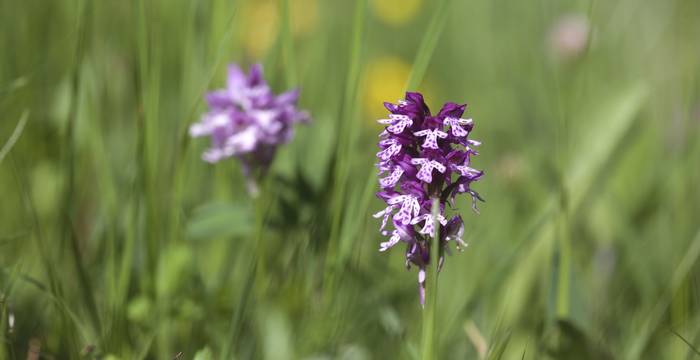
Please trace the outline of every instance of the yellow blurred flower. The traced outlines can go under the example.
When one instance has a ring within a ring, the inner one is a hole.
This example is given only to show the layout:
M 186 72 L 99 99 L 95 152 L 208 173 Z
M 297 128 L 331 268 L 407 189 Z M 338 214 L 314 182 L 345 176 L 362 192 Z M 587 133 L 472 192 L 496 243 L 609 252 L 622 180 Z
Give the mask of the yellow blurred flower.
M 251 2 L 243 11 L 243 18 L 245 19 L 242 32 L 244 35 L 243 43 L 245 48 L 250 55 L 255 58 L 261 58 L 274 43 L 276 39 L 278 31 L 278 14 L 276 2 L 267 0 Z
M 259 58 L 263 57 L 266 53 L 274 44 L 277 38 L 280 28 L 280 13 L 277 0 L 258 0 L 248 2 L 247 6 L 242 10 L 244 19 L 242 29 L 243 39 L 243 43 L 246 50 L 252 57 Z M 299 37 L 308 34 L 316 28 L 318 21 L 318 4 L 317 0 L 289 0 L 291 23 L 291 32 L 294 37 Z
M 384 101 L 395 102 L 403 97 L 403 91 L 410 75 L 410 68 L 408 64 L 398 57 L 392 56 L 385 56 L 371 61 L 366 67 L 362 81 L 365 110 L 371 122 L 384 116 L 387 112 L 383 105 Z
M 291 27 L 292 33 L 295 37 L 300 37 L 312 32 L 316 27 L 318 23 L 318 0 L 290 0 Z
M 404 91 L 408 81 L 411 71 L 410 65 L 400 58 L 396 56 L 384 56 L 370 61 L 364 71 L 361 83 L 361 93 L 363 98 L 365 114 L 367 117 L 367 123 L 378 125 L 375 120 L 386 117 L 387 112 L 382 103 L 389 102 L 395 103 L 399 100 L 404 98 Z M 433 87 L 429 81 L 423 81 L 420 87 L 412 90 L 422 92 L 428 104 L 437 99 L 434 96 Z
M 381 21 L 389 25 L 396 26 L 400 26 L 406 24 L 416 16 L 423 0 L 370 0 L 371 6 L 374 13 Z

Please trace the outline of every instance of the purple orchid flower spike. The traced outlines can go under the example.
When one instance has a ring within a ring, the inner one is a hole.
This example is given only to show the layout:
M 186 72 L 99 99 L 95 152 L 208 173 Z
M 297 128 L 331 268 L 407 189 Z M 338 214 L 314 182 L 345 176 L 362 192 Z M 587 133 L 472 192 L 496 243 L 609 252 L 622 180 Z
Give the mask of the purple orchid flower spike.
M 211 145 L 202 156 L 203 160 L 213 163 L 235 156 L 241 163 L 244 175 L 248 178 L 248 190 L 253 195 L 257 195 L 256 177 L 264 174 L 274 158 L 277 147 L 290 141 L 293 136 L 293 124 L 310 121 L 308 113 L 297 109 L 299 91 L 295 89 L 278 95 L 274 94 L 264 79 L 261 64 L 253 65 L 247 75 L 235 63 L 228 66 L 228 75 L 226 88 L 210 92 L 205 97 L 210 110 L 202 116 L 201 120 L 190 127 L 189 132 L 192 137 L 210 136 Z
M 448 203 L 453 208 L 455 196 L 466 192 L 472 197 L 475 211 L 477 200 L 483 200 L 471 187 L 472 183 L 479 180 L 484 173 L 471 167 L 471 157 L 479 154 L 475 149 L 481 143 L 467 138 L 474 127 L 472 119 L 461 118 L 467 106 L 447 102 L 437 115 L 433 116 L 420 93 L 408 92 L 404 100 L 400 100 L 397 104 L 384 103 L 390 113 L 387 119 L 377 120 L 386 127 L 380 136 L 377 167 L 380 175 L 379 182 L 382 190 L 376 195 L 387 203 L 387 207 L 373 216 L 383 220 L 379 231 L 390 239 L 380 244 L 380 251 L 386 251 L 402 242 L 406 244 L 406 267 L 418 266 L 419 293 L 421 306 L 425 303 L 426 266 L 437 257 L 437 270 L 441 269 L 444 262 L 444 253 L 449 251 L 449 244 L 454 243 L 457 250 L 462 250 L 468 245 L 463 241 L 464 223 L 460 215 L 456 215 L 448 219 L 445 214 Z M 435 235 L 435 224 L 439 225 L 440 254 L 430 254 L 430 242 Z M 434 197 L 440 200 L 439 213 L 434 224 L 431 207 Z M 393 230 L 387 228 L 391 223 Z

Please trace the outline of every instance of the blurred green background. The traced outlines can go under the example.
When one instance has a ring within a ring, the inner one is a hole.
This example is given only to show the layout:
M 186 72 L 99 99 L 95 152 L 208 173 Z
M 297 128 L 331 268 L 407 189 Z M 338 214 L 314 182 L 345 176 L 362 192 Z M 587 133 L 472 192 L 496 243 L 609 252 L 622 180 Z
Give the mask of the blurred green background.
M 690 359 L 700 356 L 700 298 L 698 283 L 700 237 L 700 2 L 692 0 L 553 1 L 451 0 L 208 0 L 91 1 L 87 0 L 1 0 L 0 11 L 0 359 L 42 358 L 163 359 L 413 359 L 420 351 L 421 317 L 415 269 L 405 271 L 401 247 L 379 254 L 379 222 L 370 215 L 384 207 L 373 195 L 377 188 L 374 164 L 382 101 L 398 101 L 405 88 L 424 92 L 433 111 L 447 101 L 466 102 L 476 125 L 472 137 L 485 143 L 473 165 L 487 174 L 475 187 L 487 201 L 475 215 L 466 197 L 457 202 L 466 223 L 467 251 L 449 256 L 440 278 L 437 311 L 439 359 Z M 209 165 L 199 159 L 207 140 L 187 138 L 187 128 L 205 109 L 201 96 L 209 89 L 223 86 L 227 61 L 247 65 L 263 61 L 267 77 L 276 91 L 301 86 L 301 107 L 311 111 L 314 123 L 299 128 L 293 141 L 280 150 L 258 200 L 250 199 L 235 160 Z

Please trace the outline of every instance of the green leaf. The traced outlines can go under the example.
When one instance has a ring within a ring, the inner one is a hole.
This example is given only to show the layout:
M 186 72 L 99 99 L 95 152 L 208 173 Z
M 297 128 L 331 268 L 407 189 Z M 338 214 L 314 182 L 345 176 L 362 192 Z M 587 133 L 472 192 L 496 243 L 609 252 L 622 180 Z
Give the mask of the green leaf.
M 578 121 L 592 119 L 597 120 L 587 127 L 590 133 L 584 133 L 576 144 L 577 156 L 571 162 L 572 166 L 568 172 L 566 188 L 570 190 L 570 200 L 568 204 L 571 218 L 575 218 L 582 202 L 594 188 L 595 181 L 601 179 L 607 164 L 613 158 L 613 152 L 619 149 L 625 135 L 633 125 L 635 117 L 648 93 L 647 87 L 643 82 L 624 89 L 589 113 L 583 113 Z M 528 245 L 529 251 L 521 257 L 520 263 L 515 265 L 518 269 L 507 281 L 508 296 L 504 298 L 505 318 L 506 323 L 514 322 L 516 317 L 526 313 L 526 309 L 532 289 L 538 288 L 534 284 L 540 279 L 539 275 L 549 268 L 548 256 L 552 253 L 556 238 L 556 204 L 559 194 L 553 194 L 542 211 L 543 222 L 538 224 Z
M 263 320 L 263 332 L 264 336 L 263 341 L 264 358 L 269 360 L 286 359 L 294 358 L 293 353 L 294 353 L 292 335 L 288 319 L 282 312 L 276 309 L 268 309 L 268 311 L 264 311 Z
M 251 234 L 253 226 L 250 206 L 242 204 L 218 203 L 210 203 L 196 209 L 187 226 L 187 237 L 194 240 L 210 239 L 218 237 L 243 236 Z
M 577 157 L 569 161 L 572 165 L 568 173 L 567 187 L 570 191 L 571 211 L 576 211 L 591 190 L 597 179 L 600 179 L 606 164 L 613 156 L 615 151 L 622 142 L 626 133 L 631 129 L 637 114 L 648 94 L 648 87 L 643 83 L 638 83 L 623 90 L 615 96 L 610 97 L 608 101 L 602 103 L 590 113 L 583 113 L 575 122 L 589 122 L 594 119 L 592 126 L 587 126 L 588 133 L 582 134 L 577 143 L 576 150 Z
M 2 162 L 3 158 L 7 155 L 21 135 L 28 119 L 29 111 L 25 110 L 22 114 L 13 132 L 10 137 L 5 144 L 0 150 L 0 163 Z
M 569 359 L 573 360 L 598 359 L 603 360 L 612 359 L 612 355 L 599 344 L 594 343 L 587 334 L 572 322 L 565 320 L 559 320 L 556 323 L 550 336 L 546 340 L 550 341 L 546 348 L 549 355 L 556 359 Z
M 681 261 L 678 264 L 671 278 L 667 290 L 659 299 L 641 327 L 635 334 L 627 348 L 625 359 L 639 359 L 641 356 L 653 333 L 659 325 L 673 297 L 683 282 L 691 272 L 694 266 L 700 259 L 700 230 L 698 230 L 693 240 Z
M 511 338 L 511 333 L 512 332 L 508 331 L 505 336 L 500 338 L 496 340 L 495 344 L 488 353 L 487 358 L 489 360 L 501 360 L 507 348 Z
M 205 347 L 197 352 L 194 357 L 193 360 L 212 360 L 214 359 L 213 354 L 210 348 L 209 347 Z
M 172 296 L 183 286 L 183 282 L 187 280 L 189 275 L 192 270 L 192 253 L 188 247 L 184 246 L 175 246 L 168 249 L 161 254 L 158 269 L 156 281 L 156 293 L 160 299 Z

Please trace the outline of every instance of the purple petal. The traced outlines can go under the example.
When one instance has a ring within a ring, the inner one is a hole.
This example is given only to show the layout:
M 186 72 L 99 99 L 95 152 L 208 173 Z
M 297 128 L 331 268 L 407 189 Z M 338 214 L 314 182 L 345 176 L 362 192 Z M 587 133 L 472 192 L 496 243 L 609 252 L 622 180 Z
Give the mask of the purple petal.
M 297 103 L 300 91 L 298 90 L 300 89 L 295 89 L 288 91 L 279 95 L 275 98 L 275 103 L 277 106 L 290 105 L 294 105 Z
M 210 108 L 216 109 L 219 108 L 225 108 L 233 106 L 233 102 L 230 96 L 228 91 L 224 90 L 216 90 L 205 95 L 205 99 Z
M 442 108 L 436 117 L 445 117 L 460 118 L 464 112 L 466 108 L 466 104 L 461 105 L 451 102 L 449 102 L 444 104 Z
M 262 64 L 258 63 L 251 66 L 249 72 L 248 78 L 248 82 L 249 86 L 254 87 L 259 85 L 263 85 L 265 83 L 263 77 L 263 68 Z
M 384 106 L 389 112 L 394 113 L 398 111 L 398 106 L 389 102 L 384 102 Z
M 237 64 L 230 64 L 228 67 L 227 87 L 229 91 L 236 91 L 245 87 L 246 85 L 246 75 Z
M 406 100 L 411 102 L 418 107 L 418 110 L 422 111 L 422 115 L 426 115 L 430 114 L 430 110 L 425 102 L 423 97 L 421 93 L 415 92 L 406 92 L 405 96 Z

